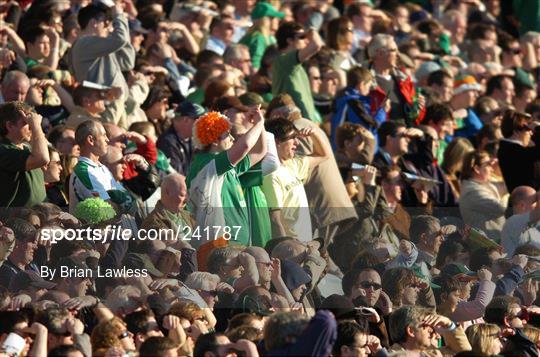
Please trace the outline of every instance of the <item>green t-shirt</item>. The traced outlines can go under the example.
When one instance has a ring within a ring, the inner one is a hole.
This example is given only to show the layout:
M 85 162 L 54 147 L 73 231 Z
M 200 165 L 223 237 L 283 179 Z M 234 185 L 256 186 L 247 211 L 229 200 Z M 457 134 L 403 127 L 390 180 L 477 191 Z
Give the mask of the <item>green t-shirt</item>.
M 31 153 L 30 149 L 27 145 L 22 149 L 18 147 L 4 138 L 0 138 L 0 185 L 2 188 L 0 191 L 0 207 L 30 207 L 34 205 L 45 201 L 46 195 L 44 177 L 41 168 L 26 171 L 26 162 Z
M 232 229 L 232 242 L 246 245 L 250 245 L 250 237 L 248 211 L 244 193 L 239 180 L 238 175 L 247 171 L 250 167 L 249 156 L 244 157 L 235 167 L 229 160 L 227 150 L 219 153 L 212 153 L 204 152 L 196 154 L 193 159 L 187 179 L 191 208 L 202 236 L 198 243 L 196 234 L 192 234 L 191 244 L 195 247 L 207 243 L 207 234 L 205 228 L 210 230 L 209 241 L 224 235 L 225 230 Z
M 316 111 L 307 73 L 298 59 L 298 51 L 294 50 L 280 55 L 275 61 L 272 72 L 272 94 L 275 96 L 281 93 L 286 93 L 292 96 L 295 103 L 300 109 L 304 117 L 318 123 L 322 121 L 319 113 Z
M 192 103 L 202 105 L 202 104 L 204 100 L 204 89 L 202 88 L 197 88 L 197 89 L 188 95 L 186 99 L 187 100 Z
M 263 176 L 261 166 L 261 161 L 247 171 L 239 176 L 240 181 L 243 188 L 249 212 L 249 219 L 252 242 L 254 246 L 264 247 L 268 241 L 272 238 L 271 225 L 268 206 L 267 203 L 266 198 L 261 188 L 263 181 Z
M 253 32 L 249 32 L 241 39 L 239 43 L 246 45 L 249 49 L 250 54 L 252 63 L 254 69 L 257 70 L 261 67 L 261 61 L 265 51 L 267 47 L 271 45 L 276 44 L 276 39 L 272 36 L 266 37 L 259 31 L 255 31 Z

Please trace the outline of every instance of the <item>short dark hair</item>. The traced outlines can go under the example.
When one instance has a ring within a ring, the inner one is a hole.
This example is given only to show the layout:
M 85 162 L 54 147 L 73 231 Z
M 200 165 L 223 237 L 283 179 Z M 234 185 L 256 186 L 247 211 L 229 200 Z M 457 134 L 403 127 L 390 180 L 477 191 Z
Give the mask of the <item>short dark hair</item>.
M 132 312 L 124 317 L 124 321 L 126 324 L 128 329 L 131 333 L 136 334 L 140 333 L 143 334 L 148 332 L 147 327 L 147 323 L 149 318 L 154 317 L 152 310 L 148 309 L 143 309 L 141 310 Z
M 471 253 L 469 267 L 472 271 L 476 271 L 482 268 L 482 267 L 486 267 L 491 268 L 494 262 L 494 260 L 489 255 L 498 249 L 494 248 L 489 248 L 483 247 L 485 248 L 480 248 L 475 250 Z
M 295 34 L 303 29 L 301 25 L 295 22 L 283 22 L 279 27 L 277 31 L 275 36 L 277 41 L 278 47 L 280 50 L 284 49 L 288 47 L 288 40 L 294 38 Z
M 438 86 L 442 86 L 443 84 L 444 79 L 452 79 L 452 76 L 445 70 L 436 70 L 438 71 L 431 72 L 428 77 L 427 82 L 428 86 L 436 85 Z
M 150 357 L 164 355 L 168 350 L 177 348 L 178 347 L 175 342 L 171 339 L 167 337 L 162 337 L 154 336 L 156 337 L 151 337 L 145 340 L 141 345 L 139 351 L 139 357 Z
M 448 105 L 440 103 L 434 103 L 426 108 L 425 119 L 426 123 L 438 124 L 448 120 L 453 120 L 452 110 Z
M 24 35 L 23 39 L 26 45 L 28 43 L 34 44 L 40 37 L 46 35 L 46 33 L 44 29 L 40 27 L 34 27 L 25 31 L 24 30 Z
M 105 20 L 108 16 L 107 10 L 102 6 L 94 4 L 91 4 L 79 10 L 77 19 L 80 26 L 82 30 L 86 29 L 89 23 L 93 19 L 101 19 Z
M 7 102 L 3 104 L 0 104 L 0 136 L 4 136 L 7 135 L 7 122 L 14 124 L 21 118 L 23 114 L 26 114 L 33 111 L 32 107 L 27 104 L 23 102 L 15 101 Z
M 383 123 L 382 123 L 378 130 L 379 146 L 383 148 L 386 144 L 388 135 L 389 136 L 395 136 L 397 133 L 398 129 L 402 127 L 407 127 L 402 123 L 394 121 L 387 121 Z
M 459 291 L 461 288 L 460 283 L 455 277 L 442 275 L 435 278 L 433 282 L 441 287 L 440 289 L 434 289 L 434 293 L 436 301 L 438 307 L 442 302 L 441 297 L 442 293 L 447 295 L 452 292 Z
M 337 148 L 342 149 L 345 147 L 345 141 L 352 141 L 358 135 L 361 139 L 360 143 L 364 141 L 364 137 L 362 134 L 362 127 L 360 124 L 356 124 L 347 122 L 337 128 L 336 133 L 336 144 Z
M 512 80 L 513 79 L 509 76 L 504 74 L 499 74 L 501 75 L 496 75 L 492 77 L 487 81 L 486 88 L 486 95 L 491 95 L 496 89 L 501 90 L 503 81 L 506 79 Z
M 494 297 L 491 301 L 486 307 L 484 315 L 484 319 L 486 323 L 491 323 L 496 324 L 500 326 L 504 325 L 504 319 L 509 315 L 511 305 L 515 304 L 519 305 L 519 300 L 512 296 L 507 296 L 503 295 Z
M 207 352 L 211 352 L 218 356 L 218 346 L 217 340 L 218 334 L 214 333 L 208 333 L 198 337 L 195 343 L 193 354 L 195 356 L 203 356 Z M 148 356 L 155 356 L 156 354 L 155 352 Z
M 344 293 L 346 296 L 350 296 L 352 292 L 352 289 L 358 279 L 358 277 L 362 271 L 367 270 L 365 269 L 352 269 L 345 273 L 342 279 L 342 289 Z
M 355 342 L 355 336 L 358 334 L 368 334 L 368 327 L 365 319 L 361 319 L 362 325 L 355 321 L 343 321 L 338 323 L 337 330 L 337 338 L 334 344 L 333 351 L 335 356 L 339 356 L 341 352 L 340 351 L 342 346 L 352 346 Z
M 76 129 L 75 136 L 75 140 L 77 144 L 81 146 L 85 144 L 87 137 L 90 135 L 96 136 L 97 134 L 97 130 L 99 122 L 95 120 L 88 120 L 78 125 Z
M 421 235 L 430 232 L 433 225 L 437 224 L 441 225 L 439 219 L 433 216 L 427 215 L 420 215 L 413 218 L 410 225 L 409 232 L 409 237 L 412 242 L 418 243 Z
M 298 131 L 292 122 L 284 118 L 279 117 L 268 121 L 265 125 L 266 130 L 274 135 L 276 141 L 283 141 L 292 133 L 297 133 Z

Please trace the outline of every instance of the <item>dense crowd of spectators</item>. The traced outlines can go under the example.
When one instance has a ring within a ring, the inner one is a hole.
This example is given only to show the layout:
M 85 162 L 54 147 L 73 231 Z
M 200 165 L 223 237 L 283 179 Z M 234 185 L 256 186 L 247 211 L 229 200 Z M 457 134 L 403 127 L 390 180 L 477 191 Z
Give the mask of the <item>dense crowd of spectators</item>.
M 0 356 L 369 356 L 539 356 L 540 347 L 540 43 L 540 0 L 158 0 L 20 0 L 0 3 Z

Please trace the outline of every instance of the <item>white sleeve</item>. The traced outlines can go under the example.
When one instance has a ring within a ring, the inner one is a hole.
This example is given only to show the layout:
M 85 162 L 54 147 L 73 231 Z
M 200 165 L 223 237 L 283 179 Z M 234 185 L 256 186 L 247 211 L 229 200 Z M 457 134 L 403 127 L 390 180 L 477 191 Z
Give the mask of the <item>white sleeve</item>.
M 263 177 L 273 172 L 279 168 L 280 164 L 275 141 L 273 133 L 266 132 L 266 138 L 267 152 L 262 161 L 261 166 Z

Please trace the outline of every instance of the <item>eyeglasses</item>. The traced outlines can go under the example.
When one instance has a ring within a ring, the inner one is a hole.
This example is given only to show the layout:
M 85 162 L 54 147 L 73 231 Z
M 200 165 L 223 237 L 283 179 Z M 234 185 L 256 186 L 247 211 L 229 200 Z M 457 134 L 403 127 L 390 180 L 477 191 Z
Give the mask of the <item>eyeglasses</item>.
M 232 137 L 231 133 L 228 131 L 226 132 L 219 137 L 219 140 L 224 140 L 228 138 L 228 137 Z
M 374 290 L 378 290 L 382 288 L 382 285 L 377 283 L 365 281 L 363 281 L 358 284 L 361 288 L 366 289 L 370 288 L 371 286 Z
M 129 332 L 130 331 L 126 330 L 123 332 L 119 335 L 118 334 L 118 339 L 120 339 L 120 340 L 125 338 L 129 336 Z

